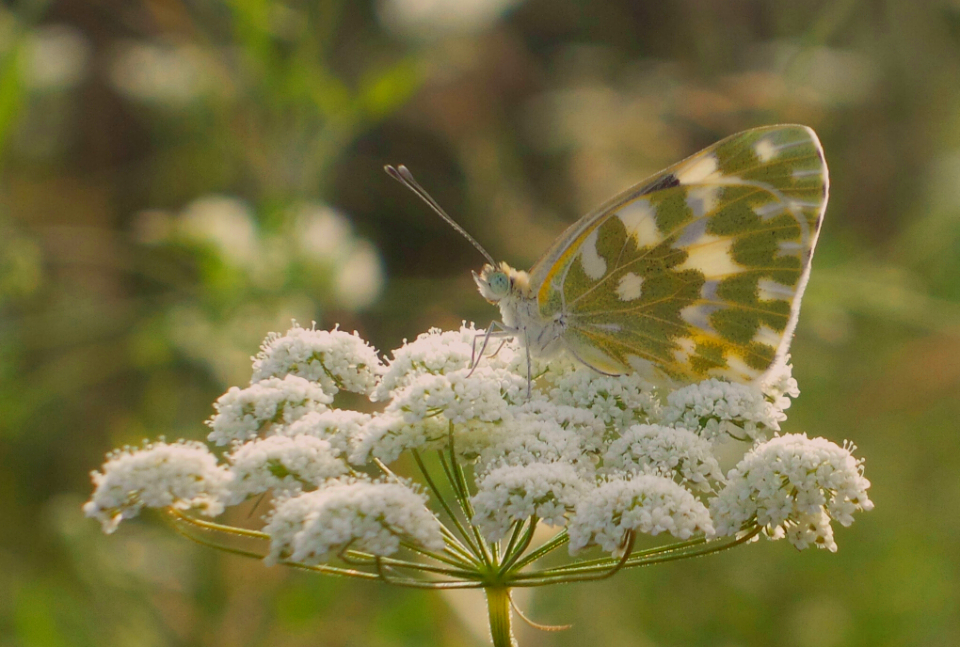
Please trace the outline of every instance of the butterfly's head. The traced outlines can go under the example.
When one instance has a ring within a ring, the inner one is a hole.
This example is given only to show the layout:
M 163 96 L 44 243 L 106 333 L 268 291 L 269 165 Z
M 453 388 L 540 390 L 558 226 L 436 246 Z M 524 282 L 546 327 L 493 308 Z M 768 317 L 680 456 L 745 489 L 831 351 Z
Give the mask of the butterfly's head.
M 512 293 L 526 293 L 529 288 L 529 278 L 526 272 L 516 270 L 505 263 L 501 263 L 499 266 L 485 265 L 480 273 L 473 272 L 474 279 L 482 296 L 490 303 L 495 304 Z

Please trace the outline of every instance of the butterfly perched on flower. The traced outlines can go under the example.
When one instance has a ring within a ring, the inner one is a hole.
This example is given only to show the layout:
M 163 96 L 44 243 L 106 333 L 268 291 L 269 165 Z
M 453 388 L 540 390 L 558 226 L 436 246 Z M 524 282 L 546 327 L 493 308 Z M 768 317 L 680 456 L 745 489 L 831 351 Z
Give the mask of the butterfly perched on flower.
M 655 368 L 674 379 L 690 383 L 714 376 L 745 383 L 761 380 L 784 362 L 792 336 L 828 197 L 828 173 L 820 142 L 811 128 L 798 125 L 776 125 L 744 131 L 724 139 L 619 194 L 569 227 L 527 273 L 497 262 L 435 203 L 403 166 L 386 171 L 415 191 L 482 252 L 489 262 L 474 277 L 482 296 L 500 308 L 502 320 L 487 333 L 514 336 L 536 357 L 564 351 L 600 373 L 616 375 Z

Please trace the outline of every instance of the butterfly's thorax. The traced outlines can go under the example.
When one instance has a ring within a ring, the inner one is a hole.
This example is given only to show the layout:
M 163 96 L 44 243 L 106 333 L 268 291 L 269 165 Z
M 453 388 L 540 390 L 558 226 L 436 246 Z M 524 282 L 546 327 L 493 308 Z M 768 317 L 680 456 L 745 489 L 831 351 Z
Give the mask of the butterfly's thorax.
M 518 339 L 537 356 L 549 355 L 559 349 L 560 343 L 564 330 L 562 317 L 558 315 L 550 319 L 543 318 L 539 311 L 536 296 L 531 294 L 524 294 L 517 291 L 502 299 L 498 304 L 501 314 L 504 327 L 517 334 Z
M 504 263 L 497 268 L 490 266 L 485 267 L 481 274 L 475 276 L 481 294 L 499 307 L 502 319 L 501 325 L 505 331 L 515 335 L 521 343 L 528 347 L 532 354 L 539 356 L 550 355 L 560 348 L 565 326 L 561 313 L 551 317 L 545 317 L 541 314 L 535 289 L 531 285 L 529 276 L 526 272 L 517 270 Z M 502 285 L 498 282 L 502 277 L 507 280 Z

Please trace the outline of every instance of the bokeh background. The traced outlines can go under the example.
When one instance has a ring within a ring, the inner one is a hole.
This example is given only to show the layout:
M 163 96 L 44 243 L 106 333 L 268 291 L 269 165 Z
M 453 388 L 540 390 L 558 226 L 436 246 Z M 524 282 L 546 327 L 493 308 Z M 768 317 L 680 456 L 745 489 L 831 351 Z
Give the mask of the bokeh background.
M 249 358 L 266 332 L 286 329 L 291 319 L 354 330 L 385 351 L 431 326 L 452 327 L 464 319 L 486 324 L 496 313 L 476 293 L 468 272 L 483 261 L 465 241 L 380 170 L 385 163 L 406 163 L 442 204 L 497 257 L 527 268 L 567 223 L 621 189 L 730 133 L 761 124 L 800 121 L 819 131 L 831 169 L 832 196 L 792 352 L 802 392 L 784 429 L 857 443 L 877 508 L 838 534 L 840 553 L 797 552 L 784 543 L 764 542 L 710 558 L 620 574 L 612 581 L 541 590 L 522 603 L 533 619 L 574 628 L 549 634 L 518 625 L 522 645 L 871 647 L 960 645 L 960 0 L 603 0 L 21 0 L 0 6 L 0 646 L 482 646 L 483 601 L 296 573 L 196 547 L 148 516 L 107 537 L 79 511 L 91 488 L 88 474 L 111 448 L 157 436 L 203 438 L 212 401 L 228 387 L 249 380 Z

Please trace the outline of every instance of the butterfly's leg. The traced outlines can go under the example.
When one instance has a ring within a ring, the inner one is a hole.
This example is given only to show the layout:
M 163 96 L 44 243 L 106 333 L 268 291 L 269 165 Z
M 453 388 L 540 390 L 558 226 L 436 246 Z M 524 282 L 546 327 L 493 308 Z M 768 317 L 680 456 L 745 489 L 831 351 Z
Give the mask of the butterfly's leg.
M 525 341 L 524 345 L 526 354 L 527 374 L 527 399 L 529 400 L 532 395 L 532 364 L 529 341 L 526 329 L 524 331 L 524 339 Z
M 503 341 L 501 343 L 497 348 L 497 350 L 492 353 L 490 357 L 494 357 L 497 356 L 500 351 L 505 345 L 509 339 L 505 337 Z
M 471 363 L 470 370 L 467 377 L 471 376 L 478 365 L 489 342 L 490 338 L 495 337 L 504 337 L 508 338 L 514 334 L 513 331 L 506 329 L 500 322 L 492 321 L 485 333 L 474 336 L 471 358 Z M 478 354 L 476 348 L 476 342 L 482 336 L 483 340 Z M 495 332 L 495 328 L 501 329 Z

